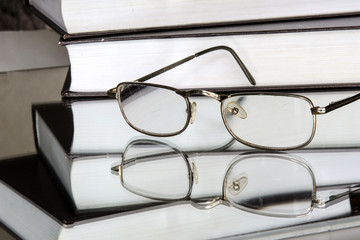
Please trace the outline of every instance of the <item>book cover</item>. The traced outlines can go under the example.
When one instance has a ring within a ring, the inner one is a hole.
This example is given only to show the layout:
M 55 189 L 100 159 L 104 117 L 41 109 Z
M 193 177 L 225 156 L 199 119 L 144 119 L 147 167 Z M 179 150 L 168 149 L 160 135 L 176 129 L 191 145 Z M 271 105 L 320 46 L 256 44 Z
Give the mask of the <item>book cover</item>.
M 84 1 L 77 3 L 65 0 L 49 1 L 29 0 L 29 5 L 37 15 L 66 38 L 74 38 L 107 35 L 107 34 L 137 32 L 141 32 L 159 30 L 180 29 L 200 27 L 219 26 L 249 23 L 278 22 L 286 20 L 291 20 L 355 15 L 359 13 L 360 9 L 357 2 L 353 0 L 327 2 L 307 0 L 300 4 L 295 1 L 281 0 L 270 4 L 259 1 L 238 2 L 229 0 L 223 1 L 216 1 L 209 5 L 207 1 L 190 2 L 185 0 L 173 2 L 154 1 L 150 3 L 139 0 L 136 2 L 126 3 L 119 3 L 112 0 L 103 1 L 100 9 L 94 1 Z M 228 13 L 226 14 L 218 14 L 219 11 Z
M 326 84 L 345 84 L 357 83 L 359 74 L 357 65 L 359 45 L 356 40 L 359 34 L 360 18 L 354 17 L 351 19 L 329 19 L 271 24 L 230 26 L 219 28 L 207 28 L 178 31 L 167 31 L 152 33 L 133 34 L 62 41 L 69 53 L 71 69 L 62 93 L 64 97 L 81 96 L 97 96 L 106 94 L 107 90 L 114 87 L 120 82 L 136 80 L 168 65 L 208 48 L 216 46 L 226 46 L 233 49 L 253 76 L 256 82 L 256 86 Z M 189 62 L 149 80 L 150 82 L 163 84 L 182 89 L 195 88 L 245 87 L 250 85 L 244 74 L 229 53 L 225 51 L 214 51 L 200 56 Z

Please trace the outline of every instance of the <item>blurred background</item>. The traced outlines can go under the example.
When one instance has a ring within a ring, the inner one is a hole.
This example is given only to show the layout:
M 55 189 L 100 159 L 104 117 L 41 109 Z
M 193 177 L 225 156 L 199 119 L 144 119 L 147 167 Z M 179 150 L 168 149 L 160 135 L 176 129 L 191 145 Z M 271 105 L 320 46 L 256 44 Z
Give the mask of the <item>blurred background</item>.
M 69 62 L 65 47 L 58 46 L 59 35 L 51 30 L 37 17 L 33 14 L 27 6 L 25 0 L 0 0 L 0 114 L 0 159 L 3 159 L 33 153 L 35 152 L 33 129 L 31 113 L 31 104 L 38 102 L 58 101 L 61 99 L 60 94 L 68 69 Z
M 33 126 L 31 114 L 31 104 L 37 102 L 60 101 L 60 93 L 69 65 L 66 49 L 58 45 L 59 36 L 48 28 L 45 24 L 28 9 L 26 1 L 20 0 L 0 0 L 0 160 L 33 153 L 36 152 L 34 141 Z M 8 233 L 0 227 L 0 240 L 15 239 Z
M 45 29 L 46 25 L 39 19 L 30 12 L 26 5 L 26 2 L 23 0 L 0 0 L 0 30 L 3 31 L 26 30 L 30 30 Z

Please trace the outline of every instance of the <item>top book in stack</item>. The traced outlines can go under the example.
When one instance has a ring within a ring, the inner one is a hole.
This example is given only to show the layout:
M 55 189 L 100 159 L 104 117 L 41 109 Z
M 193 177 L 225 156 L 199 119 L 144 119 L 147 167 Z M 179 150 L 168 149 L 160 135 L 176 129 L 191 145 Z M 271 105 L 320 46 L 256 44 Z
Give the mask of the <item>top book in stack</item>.
M 225 25 L 242 23 L 278 21 L 288 19 L 298 19 L 356 14 L 360 12 L 360 2 L 355 0 L 334 0 L 330 1 L 322 0 L 302 0 L 304 1 L 290 0 L 267 1 L 259 0 L 245 0 L 239 1 L 235 0 L 211 1 L 200 0 L 196 1 L 184 0 L 159 0 L 155 1 L 135 0 L 125 0 L 121 1 L 115 0 L 106 0 L 102 1 L 88 0 L 29 0 L 30 5 L 34 7 L 45 18 L 47 22 L 61 32 L 65 38 L 84 36 L 101 35 L 117 32 L 134 32 L 154 30 Z

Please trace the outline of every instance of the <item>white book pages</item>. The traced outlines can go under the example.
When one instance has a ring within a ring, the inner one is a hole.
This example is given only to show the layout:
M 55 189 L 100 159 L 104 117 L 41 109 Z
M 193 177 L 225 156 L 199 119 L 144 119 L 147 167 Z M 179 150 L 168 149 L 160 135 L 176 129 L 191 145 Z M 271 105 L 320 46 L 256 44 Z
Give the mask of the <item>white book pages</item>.
M 357 64 L 360 59 L 360 45 L 357 40 L 360 36 L 360 30 L 322 31 L 237 35 L 205 37 L 183 37 L 136 40 L 83 43 L 66 45 L 70 57 L 71 67 L 71 82 L 70 91 L 79 92 L 104 92 L 121 82 L 134 80 L 202 50 L 219 45 L 225 45 L 232 48 L 242 60 L 254 77 L 258 86 L 281 85 L 348 83 L 354 83 L 359 82 L 360 69 Z M 206 54 L 148 81 L 180 88 L 210 88 L 250 86 L 249 82 L 233 58 L 228 52 L 220 50 Z
M 94 0 L 81 1 L 67 0 L 47 1 L 41 0 L 31 0 L 30 3 L 40 10 L 40 11 L 62 27 L 65 31 L 71 34 L 114 30 L 127 31 L 136 29 L 159 28 L 189 25 L 216 24 L 223 24 L 229 22 L 241 22 L 262 21 L 287 18 L 297 18 L 313 16 L 347 14 L 355 12 L 359 10 L 360 6 L 358 2 L 353 0 L 347 0 L 343 1 L 335 0 L 330 1 L 316 0 L 305 0 L 300 3 L 295 0 L 281 0 L 270 3 L 262 0 L 242 1 L 230 0 L 209 2 L 204 0 L 193 1 L 189 0 L 179 0 L 167 1 L 163 0 L 150 2 L 142 0 L 130 1 L 123 1 L 107 0 L 100 3 Z M 219 12 L 226 12 L 226 14 L 219 14 Z
M 121 162 L 121 151 L 117 154 L 111 153 L 104 155 L 95 154 L 92 156 L 80 156 L 65 155 L 64 151 L 53 135 L 48 132 L 44 127 L 41 119 L 38 115 L 38 133 L 40 138 L 39 147 L 55 170 L 78 209 L 88 209 L 105 207 L 129 205 L 152 202 L 147 198 L 141 197 L 135 194 L 129 192 L 121 185 L 119 176 L 111 175 L 111 167 L 115 164 Z M 325 149 L 321 150 L 299 150 L 290 153 L 303 159 L 308 163 L 314 172 L 316 180 L 318 186 L 340 185 L 349 184 L 360 182 L 358 175 L 353 169 L 357 169 L 359 151 L 356 149 Z M 221 196 L 222 192 L 222 184 L 226 170 L 234 159 L 239 158 L 244 151 L 218 152 L 210 153 L 211 149 L 204 149 L 186 153 L 195 164 L 197 169 L 199 180 L 198 184 L 193 185 L 192 197 L 199 198 L 213 196 Z M 182 151 L 178 144 L 174 144 L 168 140 L 163 141 Z M 151 139 L 148 137 L 138 137 L 138 139 Z M 122 148 L 126 148 L 126 143 Z M 48 147 L 49 143 L 52 147 Z
M 65 226 L 60 224 L 40 208 L 10 189 L 4 184 L 0 183 L 1 198 L 0 203 L 1 210 L 0 219 L 14 232 L 23 238 L 33 240 L 54 238 L 59 239 L 79 238 L 94 239 L 113 239 L 121 236 L 127 239 L 141 238 L 152 239 L 198 239 L 221 238 L 235 236 L 244 238 L 254 232 L 267 234 L 265 231 L 280 228 L 285 230 L 281 233 L 289 237 L 299 236 L 312 233 L 328 231 L 326 219 L 347 216 L 350 212 L 349 202 L 342 202 L 335 207 L 324 210 L 315 209 L 313 213 L 303 218 L 278 218 L 256 215 L 221 205 L 211 210 L 199 210 L 188 204 L 175 204 L 122 214 L 116 214 L 77 223 L 73 225 Z M 315 228 L 311 228 L 313 221 L 321 221 L 326 225 Z M 302 231 L 298 231 L 298 224 L 310 223 L 305 232 L 301 226 Z M 344 222 L 350 222 L 352 218 L 344 218 Z M 294 226 L 288 232 L 286 227 Z
M 71 107 L 72 108 L 74 125 L 74 134 L 71 153 L 91 153 L 122 152 L 129 141 L 134 138 L 147 136 L 133 129 L 127 124 L 122 115 L 116 100 L 98 100 L 90 103 L 86 101 L 74 102 Z M 213 99 L 205 97 L 196 97 L 189 100 L 197 102 L 197 110 L 195 122 L 189 125 L 187 129 L 179 135 L 161 138 L 162 140 L 171 142 L 184 151 L 193 151 L 211 150 L 223 147 L 231 141 L 235 142 L 231 145 L 230 149 L 235 150 L 251 149 L 233 139 L 227 130 L 222 120 L 220 109 L 220 103 Z M 351 147 L 358 147 L 360 143 L 360 116 L 357 110 L 360 105 L 360 101 L 356 101 L 346 106 L 326 114 L 317 116 L 316 132 L 313 141 L 305 148 L 328 148 Z M 348 91 L 339 91 L 337 92 L 316 92 L 303 94 L 311 99 L 315 106 L 325 106 L 331 102 L 343 99 L 357 94 L 359 92 Z

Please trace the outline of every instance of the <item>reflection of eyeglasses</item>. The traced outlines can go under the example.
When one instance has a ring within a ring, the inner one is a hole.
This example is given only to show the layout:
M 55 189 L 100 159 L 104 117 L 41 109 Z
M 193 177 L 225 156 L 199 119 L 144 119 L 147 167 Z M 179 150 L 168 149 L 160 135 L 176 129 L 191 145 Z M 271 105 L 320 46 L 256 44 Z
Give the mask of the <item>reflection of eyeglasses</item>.
M 121 183 L 126 189 L 136 194 L 152 199 L 165 201 L 190 200 L 194 206 L 207 209 L 216 206 L 221 203 L 254 213 L 263 215 L 283 217 L 292 217 L 303 216 L 311 213 L 314 207 L 324 208 L 347 198 L 350 192 L 349 190 L 340 194 L 330 196 L 329 200 L 317 199 L 316 195 L 317 189 L 314 175 L 309 166 L 303 161 L 294 156 L 276 153 L 259 153 L 244 155 L 234 160 L 227 170 L 223 181 L 222 196 L 216 196 L 209 199 L 194 200 L 190 198 L 193 185 L 200 181 L 195 164 L 188 159 L 187 155 L 165 143 L 148 140 L 137 140 L 130 143 L 124 152 L 121 164 L 113 167 L 113 171 L 120 175 Z M 351 192 L 359 190 L 359 185 L 353 186 L 356 190 Z
M 188 97 L 195 96 L 208 96 L 221 102 L 221 112 L 223 121 L 228 131 L 235 139 L 244 144 L 251 147 L 270 150 L 286 150 L 304 147 L 312 141 L 316 128 L 316 115 L 327 113 L 359 99 L 360 94 L 332 103 L 325 107 L 315 107 L 311 100 L 303 96 L 294 94 L 258 92 L 254 93 L 242 93 L 227 95 L 218 94 L 204 90 L 182 90 L 158 84 L 142 83 L 145 81 L 206 53 L 217 50 L 225 50 L 231 53 L 247 77 L 250 83 L 255 85 L 255 80 L 232 48 L 224 46 L 217 46 L 203 51 L 183 59 L 177 62 L 145 76 L 133 82 L 122 82 L 115 88 L 108 90 L 108 96 L 117 99 L 123 116 L 129 125 L 136 130 L 142 133 L 154 136 L 174 136 L 184 131 L 190 122 L 194 123 L 196 110 L 196 102 L 190 103 Z

